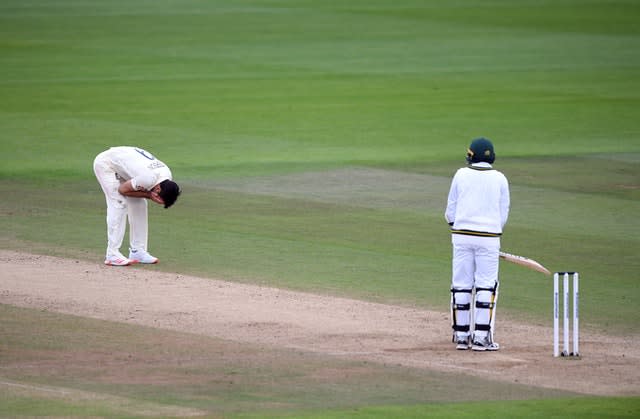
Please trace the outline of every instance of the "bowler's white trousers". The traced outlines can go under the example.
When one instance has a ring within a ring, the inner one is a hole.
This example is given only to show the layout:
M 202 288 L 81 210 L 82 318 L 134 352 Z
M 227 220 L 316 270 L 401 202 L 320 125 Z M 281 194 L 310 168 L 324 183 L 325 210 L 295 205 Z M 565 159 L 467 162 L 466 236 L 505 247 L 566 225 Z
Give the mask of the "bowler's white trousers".
M 452 289 L 493 289 L 498 282 L 500 237 L 484 237 L 456 234 L 452 234 L 453 255 L 452 262 Z M 474 311 L 474 323 L 479 324 L 489 324 L 491 313 L 489 309 L 479 309 L 472 304 Z M 476 301 L 490 302 L 492 292 L 484 291 L 476 294 Z M 470 303 L 470 294 L 458 294 L 458 302 L 463 304 Z M 470 321 L 468 313 L 457 319 L 458 325 L 469 325 Z M 476 335 L 482 337 L 487 335 L 487 331 L 477 331 Z
M 148 235 L 148 212 L 147 199 L 141 198 L 125 197 L 117 191 L 123 180 L 119 179 L 108 158 L 102 152 L 94 159 L 94 173 L 105 195 L 107 206 L 107 236 L 108 240 L 106 258 L 119 256 L 126 228 L 127 216 L 129 220 L 129 232 L 130 248 L 147 251 Z

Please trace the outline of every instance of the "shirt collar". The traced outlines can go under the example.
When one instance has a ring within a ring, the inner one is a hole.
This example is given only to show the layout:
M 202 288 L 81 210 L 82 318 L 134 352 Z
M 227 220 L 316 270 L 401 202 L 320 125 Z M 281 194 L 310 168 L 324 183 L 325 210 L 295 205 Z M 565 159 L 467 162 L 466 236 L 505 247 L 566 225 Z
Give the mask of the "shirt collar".
M 478 162 L 477 163 L 473 163 L 470 165 L 474 167 L 485 168 L 492 168 L 492 166 L 490 163 L 486 162 Z

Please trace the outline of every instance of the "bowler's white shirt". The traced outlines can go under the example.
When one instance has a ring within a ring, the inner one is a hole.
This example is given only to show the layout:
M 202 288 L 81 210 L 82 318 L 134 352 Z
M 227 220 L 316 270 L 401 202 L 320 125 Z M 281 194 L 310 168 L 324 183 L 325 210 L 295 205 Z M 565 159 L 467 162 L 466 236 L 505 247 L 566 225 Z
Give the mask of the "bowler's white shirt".
M 472 235 L 484 235 L 481 233 L 489 233 L 495 235 L 500 235 L 508 219 L 510 204 L 510 197 L 508 181 L 502 173 L 492 168 L 491 164 L 484 162 L 479 162 L 458 170 L 453 178 L 449 192 L 445 216 L 448 223 L 453 223 L 452 232 L 465 231 Z
M 155 158 L 152 154 L 145 150 L 136 147 L 122 146 L 109 148 L 105 153 L 111 167 L 122 180 L 126 181 L 131 179 L 133 188 L 137 190 L 150 190 L 163 181 L 172 179 L 172 174 L 169 168 L 161 161 Z

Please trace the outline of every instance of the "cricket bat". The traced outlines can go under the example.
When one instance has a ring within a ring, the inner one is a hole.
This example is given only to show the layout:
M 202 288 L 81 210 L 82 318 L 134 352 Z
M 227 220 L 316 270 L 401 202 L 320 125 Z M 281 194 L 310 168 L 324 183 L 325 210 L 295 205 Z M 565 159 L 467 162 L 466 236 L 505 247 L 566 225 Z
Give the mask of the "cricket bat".
M 550 271 L 542 265 L 536 261 L 532 259 L 521 256 L 511 254 L 503 252 L 500 252 L 499 255 L 500 258 L 512 263 L 520 265 L 539 272 L 543 273 L 547 275 L 551 275 Z

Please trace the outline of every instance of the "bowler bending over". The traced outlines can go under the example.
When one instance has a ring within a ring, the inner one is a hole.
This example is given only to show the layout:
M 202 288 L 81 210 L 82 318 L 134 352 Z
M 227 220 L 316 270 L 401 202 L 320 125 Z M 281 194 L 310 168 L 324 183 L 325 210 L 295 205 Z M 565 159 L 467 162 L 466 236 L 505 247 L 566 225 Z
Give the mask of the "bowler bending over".
M 176 201 L 181 192 L 180 188 L 172 179 L 172 173 L 166 165 L 147 151 L 136 147 L 120 146 L 111 148 L 99 154 L 94 161 L 94 172 L 105 195 L 107 206 L 107 236 L 108 240 L 105 264 L 115 266 L 126 266 L 135 263 L 154 264 L 158 262 L 157 258 L 148 253 L 148 214 L 147 199 L 168 208 Z M 130 252 L 128 259 L 120 252 L 126 228 L 127 216 L 129 221 Z

